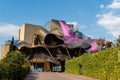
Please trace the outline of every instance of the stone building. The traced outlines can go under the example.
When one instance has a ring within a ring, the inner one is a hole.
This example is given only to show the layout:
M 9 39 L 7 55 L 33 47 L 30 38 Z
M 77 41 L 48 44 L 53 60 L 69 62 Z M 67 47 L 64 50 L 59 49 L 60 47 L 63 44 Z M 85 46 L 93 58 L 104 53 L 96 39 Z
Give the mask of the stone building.
M 43 29 L 41 27 L 43 26 L 41 26 L 30 24 L 25 23 L 25 24 L 22 25 L 19 30 L 18 35 L 18 40 L 19 42 L 23 42 L 30 46 L 32 46 L 34 34 L 41 34 L 40 30 Z M 2 46 L 1 58 L 5 57 L 9 50 L 10 44 L 11 41 L 9 40 L 7 41 L 5 41 L 5 42 Z
M 10 46 L 10 45 L 9 41 L 5 41 L 5 42 L 2 46 L 1 59 L 5 57 L 9 50 Z
M 44 71 L 48 72 L 49 71 L 64 71 L 65 69 L 64 64 L 65 66 L 65 61 L 73 57 L 77 57 L 83 54 L 84 52 L 84 50 L 88 49 L 92 46 L 90 44 L 83 40 L 81 40 L 76 36 L 71 31 L 69 27 L 65 22 L 66 21 L 55 20 L 51 20 L 45 27 L 45 28 L 41 26 L 30 24 L 28 24 L 26 23 L 21 26 L 18 33 L 18 38 L 17 42 L 14 43 L 14 45 L 16 48 L 18 50 L 23 54 L 25 55 L 25 62 L 26 62 L 30 65 L 31 71 L 37 71 L 39 72 Z M 2 48 L 2 55 L 5 56 L 8 51 L 7 50 L 9 45 L 7 44 L 5 44 Z
M 42 26 L 41 26 L 30 24 L 25 23 L 25 24 L 22 25 L 19 30 L 18 36 L 19 40 L 18 38 L 19 41 L 23 41 L 31 45 L 32 45 L 34 36 L 35 34 L 39 34 L 38 35 L 42 33 L 40 32 L 42 28 Z
M 19 36 L 18 34 L 19 38 L 19 41 L 20 43 L 23 42 L 25 43 L 25 46 L 31 49 L 37 49 L 37 50 L 39 52 L 40 49 L 38 49 L 37 48 L 38 45 L 44 45 L 44 40 L 43 40 L 45 35 L 43 31 L 43 27 L 41 26 L 30 24 L 25 24 L 21 26 L 19 30 Z M 39 68 L 41 68 L 45 71 L 48 72 L 46 71 L 50 71 L 50 65 L 49 67 L 50 63 L 50 62 L 43 59 L 38 56 L 40 55 L 34 54 L 37 52 L 35 51 L 32 52 L 31 53 L 30 51 L 29 56 L 31 56 L 30 53 L 33 54 L 31 59 L 28 60 L 27 58 L 26 61 L 27 63 L 28 61 L 29 65 L 34 67 L 35 68 L 31 70 L 35 71 Z M 22 51 L 24 48 L 24 46 L 22 50 L 21 48 L 21 53 Z M 37 41 L 35 40 L 40 39 Z M 26 48 L 25 50 L 27 50 Z M 25 54 L 27 54 L 26 52 Z

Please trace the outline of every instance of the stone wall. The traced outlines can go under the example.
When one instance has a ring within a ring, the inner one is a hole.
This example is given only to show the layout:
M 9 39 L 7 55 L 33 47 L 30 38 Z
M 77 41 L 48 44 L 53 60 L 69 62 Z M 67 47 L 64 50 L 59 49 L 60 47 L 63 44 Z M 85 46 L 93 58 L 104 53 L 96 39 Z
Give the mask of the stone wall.
M 9 51 L 10 45 L 8 44 L 3 44 L 2 46 L 2 50 L 1 59 L 4 58 Z
M 35 25 L 29 24 L 24 24 L 24 26 L 23 24 L 19 30 L 19 40 L 21 41 L 25 41 L 27 43 L 32 44 L 33 40 L 34 34 L 40 34 L 40 30 L 43 28 L 41 28 L 42 26 Z

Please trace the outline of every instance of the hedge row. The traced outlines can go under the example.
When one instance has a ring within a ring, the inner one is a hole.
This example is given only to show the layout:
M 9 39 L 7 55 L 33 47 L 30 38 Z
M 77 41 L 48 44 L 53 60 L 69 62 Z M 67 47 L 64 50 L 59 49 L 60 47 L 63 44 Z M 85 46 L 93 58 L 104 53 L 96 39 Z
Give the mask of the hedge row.
M 70 60 L 66 61 L 65 66 L 66 72 L 75 74 L 79 74 L 91 77 L 97 78 L 103 80 L 116 80 L 120 79 L 120 58 L 119 60 L 120 56 L 120 49 L 118 48 L 111 48 L 107 49 L 103 51 L 98 52 L 90 54 L 86 54 L 76 58 L 74 58 Z
M 29 70 L 27 65 L 25 64 L 24 63 L 24 57 L 20 52 L 16 51 L 8 53 L 6 57 L 4 59 L 0 60 L 0 80 L 23 80 L 23 79 L 28 72 Z

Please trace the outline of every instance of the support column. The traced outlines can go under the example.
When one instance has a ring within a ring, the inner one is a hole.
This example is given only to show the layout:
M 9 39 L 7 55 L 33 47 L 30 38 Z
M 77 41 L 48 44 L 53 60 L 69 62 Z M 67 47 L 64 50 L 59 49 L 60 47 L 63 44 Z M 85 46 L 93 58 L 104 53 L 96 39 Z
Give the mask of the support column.
M 44 71 L 46 72 L 50 72 L 51 71 L 50 68 L 50 62 L 45 62 L 44 65 Z

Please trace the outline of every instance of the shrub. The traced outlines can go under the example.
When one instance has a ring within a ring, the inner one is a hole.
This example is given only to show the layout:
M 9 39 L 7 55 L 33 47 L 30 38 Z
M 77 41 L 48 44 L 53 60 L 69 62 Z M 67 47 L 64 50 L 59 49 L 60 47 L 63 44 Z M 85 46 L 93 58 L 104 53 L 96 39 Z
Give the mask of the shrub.
M 20 52 L 16 51 L 11 51 L 13 52 L 9 52 L 6 56 L 5 58 L 0 61 L 0 80 L 22 80 L 24 78 L 28 71 L 28 67 L 26 65 L 25 67 L 24 61 L 24 57 Z
M 81 74 L 92 77 L 98 78 L 104 80 L 116 80 L 120 79 L 120 61 L 118 59 L 118 54 L 120 54 L 119 51 L 120 51 L 119 48 L 108 48 L 108 49 L 95 53 L 90 54 L 86 54 L 81 56 L 77 58 L 74 58 L 70 60 L 66 61 L 65 68 L 66 68 L 66 72 L 71 73 L 77 74 Z

